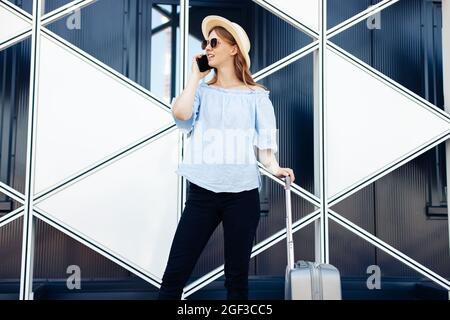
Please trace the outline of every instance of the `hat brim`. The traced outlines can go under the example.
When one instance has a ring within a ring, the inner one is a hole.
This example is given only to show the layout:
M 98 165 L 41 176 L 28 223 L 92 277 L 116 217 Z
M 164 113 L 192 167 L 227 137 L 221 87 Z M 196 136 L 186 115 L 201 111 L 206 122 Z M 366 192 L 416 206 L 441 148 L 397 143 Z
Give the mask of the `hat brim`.
M 247 51 L 246 51 L 240 35 L 239 35 L 230 21 L 222 17 L 218 16 L 207 16 L 202 22 L 202 33 L 205 39 L 207 39 L 210 31 L 213 27 L 219 26 L 224 27 L 227 31 L 231 33 L 235 40 L 240 50 L 247 62 L 248 68 L 250 68 L 250 58 Z M 247 38 L 249 45 L 251 41 Z

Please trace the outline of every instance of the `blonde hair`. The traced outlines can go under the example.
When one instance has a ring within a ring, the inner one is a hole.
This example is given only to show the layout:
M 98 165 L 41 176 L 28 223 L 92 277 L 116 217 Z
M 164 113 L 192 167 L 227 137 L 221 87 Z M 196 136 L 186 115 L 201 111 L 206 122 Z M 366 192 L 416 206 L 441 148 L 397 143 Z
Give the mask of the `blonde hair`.
M 239 80 L 245 83 L 246 86 L 253 85 L 258 86 L 266 90 L 268 89 L 264 86 L 255 82 L 250 72 L 245 59 L 238 45 L 238 53 L 234 57 L 234 61 L 235 73 Z M 228 32 L 225 28 L 220 26 L 216 26 L 211 29 L 208 36 L 214 29 L 218 35 L 228 43 L 231 45 L 237 44 L 232 34 Z M 208 85 L 213 84 L 217 82 L 217 69 L 214 67 L 215 72 L 213 78 L 207 82 Z

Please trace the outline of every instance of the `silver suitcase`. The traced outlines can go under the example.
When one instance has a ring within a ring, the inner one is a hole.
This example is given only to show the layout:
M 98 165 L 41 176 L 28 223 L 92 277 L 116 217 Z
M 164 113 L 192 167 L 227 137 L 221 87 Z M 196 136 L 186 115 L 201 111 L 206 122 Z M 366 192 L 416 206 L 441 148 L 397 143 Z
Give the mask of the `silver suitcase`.
M 286 216 L 287 238 L 287 249 L 288 263 L 285 276 L 285 300 L 341 300 L 341 286 L 340 275 L 338 269 L 332 265 L 328 264 L 323 264 L 300 260 L 294 263 L 294 251 L 292 231 L 292 219 L 290 185 L 290 176 L 285 177 L 286 189 Z

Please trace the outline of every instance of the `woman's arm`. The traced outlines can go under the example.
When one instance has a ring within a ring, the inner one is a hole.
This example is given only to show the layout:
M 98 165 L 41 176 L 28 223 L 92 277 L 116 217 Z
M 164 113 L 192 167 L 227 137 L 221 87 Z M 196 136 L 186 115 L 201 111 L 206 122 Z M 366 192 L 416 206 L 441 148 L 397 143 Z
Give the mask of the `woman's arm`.
M 279 165 L 275 157 L 274 153 L 272 149 L 261 149 L 257 148 L 258 152 L 258 156 L 259 160 L 264 166 L 267 170 L 273 174 L 278 170 L 279 166 Z
M 278 162 L 275 157 L 274 153 L 272 149 L 262 149 L 256 148 L 258 151 L 258 156 L 259 160 L 269 172 L 278 177 L 284 177 L 290 175 L 291 179 L 291 182 L 294 182 L 295 178 L 294 171 L 290 168 L 281 168 L 278 163 Z
M 173 114 L 177 119 L 182 120 L 189 120 L 192 116 L 192 106 L 194 102 L 195 94 L 200 78 L 198 76 L 192 75 L 189 79 L 187 84 L 183 91 L 176 99 L 172 109 Z
M 199 80 L 206 76 L 211 70 L 211 69 L 204 72 L 200 72 L 195 58 L 202 56 L 198 55 L 193 57 L 192 66 L 192 74 L 188 81 L 186 86 L 180 95 L 176 99 L 172 107 L 172 112 L 175 117 L 180 120 L 184 121 L 190 119 L 192 116 L 192 107 L 194 102 L 195 94 L 198 84 Z

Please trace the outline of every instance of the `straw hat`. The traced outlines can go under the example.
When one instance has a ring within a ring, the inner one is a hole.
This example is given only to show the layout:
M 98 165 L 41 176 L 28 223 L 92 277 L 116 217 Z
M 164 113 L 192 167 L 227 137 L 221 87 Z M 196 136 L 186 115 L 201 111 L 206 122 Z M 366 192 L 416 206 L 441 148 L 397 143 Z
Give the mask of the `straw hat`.
M 201 27 L 204 38 L 208 39 L 209 32 L 213 27 L 218 26 L 224 27 L 227 31 L 231 33 L 236 41 L 236 42 L 246 61 L 249 69 L 250 67 L 250 59 L 249 55 L 250 47 L 250 41 L 246 33 L 242 27 L 236 23 L 232 22 L 227 19 L 217 15 L 209 15 L 203 19 Z

